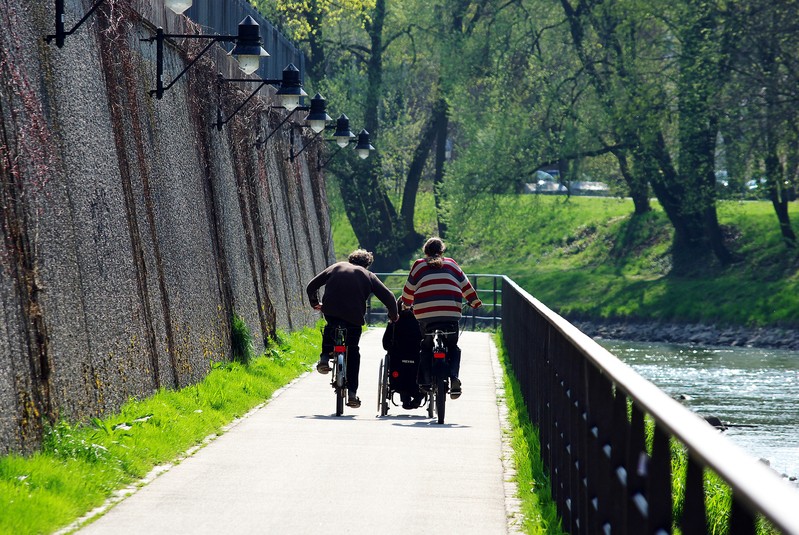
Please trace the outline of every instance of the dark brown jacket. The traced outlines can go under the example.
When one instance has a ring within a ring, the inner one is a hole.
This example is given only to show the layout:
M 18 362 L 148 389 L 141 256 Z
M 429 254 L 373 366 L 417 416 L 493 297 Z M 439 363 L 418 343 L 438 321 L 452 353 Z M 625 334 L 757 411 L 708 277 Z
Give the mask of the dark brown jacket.
M 393 320 L 397 318 L 397 305 L 393 294 L 373 273 L 362 267 L 346 262 L 339 262 L 328 267 L 313 278 L 308 284 L 306 290 L 311 306 L 319 304 L 318 291 L 324 284 L 325 288 L 322 300 L 322 312 L 327 315 L 342 319 L 355 325 L 363 325 L 366 308 L 366 301 L 372 293 L 387 307 L 389 316 Z

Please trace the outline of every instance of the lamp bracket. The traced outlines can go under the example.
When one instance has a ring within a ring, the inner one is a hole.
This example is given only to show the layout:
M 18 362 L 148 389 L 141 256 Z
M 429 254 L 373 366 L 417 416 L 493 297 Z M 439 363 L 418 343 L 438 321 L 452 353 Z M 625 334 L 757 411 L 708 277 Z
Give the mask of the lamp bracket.
M 280 122 L 278 126 L 267 135 L 264 139 L 260 140 L 256 139 L 255 145 L 259 147 L 264 144 L 265 144 L 267 140 L 271 138 L 288 120 L 296 111 L 308 111 L 309 107 L 305 106 L 299 106 L 294 109 Z
M 158 27 L 154 37 L 141 39 L 142 42 L 156 42 L 156 61 L 157 65 L 156 82 L 156 89 L 149 91 L 150 96 L 155 95 L 157 99 L 161 99 L 164 92 L 172 87 L 216 42 L 228 42 L 237 40 L 237 36 L 223 35 L 179 34 L 165 34 L 162 27 Z M 179 39 L 209 39 L 210 41 L 202 50 L 198 55 L 193 58 L 179 74 L 172 79 L 170 83 L 165 86 L 163 83 L 163 69 L 164 57 L 163 48 L 164 40 L 168 38 Z
M 290 152 L 290 156 L 286 159 L 292 162 L 316 140 L 322 132 L 322 131 L 314 133 L 312 137 L 298 152 L 294 153 L 293 148 L 293 140 L 294 142 L 293 129 L 292 132 Z
M 339 148 L 326 160 L 322 163 L 320 163 L 321 159 L 320 155 L 317 164 L 317 171 L 321 170 L 323 168 L 345 147 L 339 146 Z M 350 144 L 348 143 L 347 147 Z
M 74 33 L 93 13 L 105 0 L 97 0 L 88 11 L 71 30 L 65 32 L 64 21 L 64 0 L 55 0 L 55 35 L 46 35 L 45 40 L 48 44 L 55 38 L 57 48 L 62 48 L 66 37 Z
M 217 109 L 217 119 L 215 123 L 217 130 L 221 130 L 223 125 L 230 121 L 243 107 L 246 103 L 250 101 L 261 88 L 266 85 L 280 85 L 282 80 L 261 79 L 251 78 L 224 78 L 220 72 L 218 75 L 218 94 L 219 103 Z M 223 82 L 259 83 L 257 88 L 225 119 L 222 118 L 221 105 L 221 87 Z M 256 141 L 256 145 L 263 143 Z M 286 121 L 284 120 L 281 125 Z

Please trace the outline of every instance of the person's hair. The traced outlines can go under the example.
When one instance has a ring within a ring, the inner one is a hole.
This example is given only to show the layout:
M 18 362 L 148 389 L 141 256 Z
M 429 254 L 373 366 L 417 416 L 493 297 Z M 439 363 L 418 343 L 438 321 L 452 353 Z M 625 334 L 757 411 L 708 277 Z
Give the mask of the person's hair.
M 373 261 L 373 257 L 372 253 L 363 249 L 358 249 L 349 254 L 348 261 L 352 264 L 367 268 L 371 265 Z
M 443 264 L 443 260 L 442 256 L 446 248 L 445 242 L 437 237 L 430 237 L 425 243 L 422 250 L 427 258 L 427 263 L 435 267 L 441 267 Z

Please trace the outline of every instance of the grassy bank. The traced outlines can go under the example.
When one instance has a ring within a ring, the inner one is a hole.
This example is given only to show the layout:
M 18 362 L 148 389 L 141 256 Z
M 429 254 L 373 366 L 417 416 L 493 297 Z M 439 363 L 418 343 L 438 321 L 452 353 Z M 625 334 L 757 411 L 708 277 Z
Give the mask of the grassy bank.
M 599 318 L 631 318 L 647 320 L 745 325 L 799 325 L 799 256 L 783 244 L 770 203 L 758 201 L 720 203 L 718 213 L 732 249 L 741 255 L 742 261 L 726 268 L 711 267 L 690 277 L 676 277 L 670 274 L 671 227 L 664 213 L 658 208 L 641 217 L 632 217 L 632 204 L 626 200 L 578 197 L 567 200 L 561 197 L 515 196 L 486 199 L 472 216 L 462 219 L 452 237 L 453 250 L 472 271 L 495 270 L 509 275 L 541 300 L 563 314 Z M 496 222 L 504 220 L 513 222 L 498 230 Z
M 47 432 L 41 452 L 26 457 L 11 455 L 0 458 L 0 534 L 49 533 L 72 522 L 94 508 L 101 505 L 116 491 L 142 478 L 156 466 L 171 461 L 209 436 L 220 433 L 224 426 L 270 398 L 275 391 L 309 369 L 317 357 L 321 340 L 318 329 L 306 329 L 283 337 L 247 365 L 236 362 L 214 363 L 204 382 L 175 391 L 161 390 L 147 399 L 131 400 L 122 407 L 119 413 L 95 420 L 89 425 L 78 425 L 63 421 Z
M 671 225 L 657 204 L 651 213 L 632 218 L 633 204 L 626 199 L 522 195 L 473 198 L 468 205 L 451 206 L 448 237 L 449 252 L 469 272 L 507 274 L 551 308 L 567 316 L 757 326 L 761 325 L 799 327 L 799 253 L 784 246 L 770 202 L 764 201 L 720 201 L 717 213 L 731 247 L 743 260 L 724 269 L 712 266 L 687 278 L 670 275 Z M 333 199 L 336 248 L 339 253 L 357 245 L 339 203 Z M 432 195 L 423 193 L 416 202 L 423 208 L 417 216 L 417 229 L 428 234 L 433 230 Z M 799 234 L 799 224 L 794 213 L 794 229 Z

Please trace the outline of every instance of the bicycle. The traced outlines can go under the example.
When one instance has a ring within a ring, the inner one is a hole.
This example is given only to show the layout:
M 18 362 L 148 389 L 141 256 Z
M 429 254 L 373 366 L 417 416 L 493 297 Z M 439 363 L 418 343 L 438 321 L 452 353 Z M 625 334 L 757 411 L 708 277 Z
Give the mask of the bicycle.
M 453 332 L 445 332 L 440 329 L 436 329 L 429 333 L 425 333 L 424 336 L 433 336 L 433 343 L 432 360 L 430 368 L 430 379 L 429 388 L 426 389 L 429 398 L 428 411 L 428 417 L 434 418 L 434 410 L 439 424 L 443 424 L 445 419 L 446 403 L 446 398 L 449 391 L 450 364 L 448 357 L 447 348 L 444 342 L 444 336 L 451 334 L 458 334 Z
M 340 325 L 335 327 L 334 342 L 334 360 L 332 368 L 333 371 L 331 383 L 336 395 L 336 416 L 342 416 L 347 392 L 347 362 L 346 329 Z

